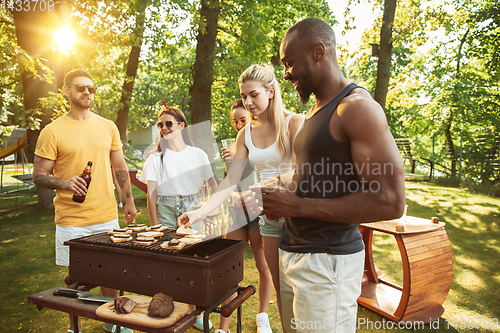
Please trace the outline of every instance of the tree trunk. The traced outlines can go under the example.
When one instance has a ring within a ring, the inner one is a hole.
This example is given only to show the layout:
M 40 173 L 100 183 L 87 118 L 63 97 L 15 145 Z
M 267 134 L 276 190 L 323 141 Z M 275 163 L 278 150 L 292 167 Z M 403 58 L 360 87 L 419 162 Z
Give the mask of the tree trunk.
M 49 11 L 42 11 L 38 8 L 33 11 L 12 11 L 16 31 L 17 43 L 22 48 L 33 58 L 41 58 L 40 60 L 46 67 L 52 68 L 52 63 L 48 60 L 41 59 L 51 59 L 51 46 L 47 44 L 47 40 L 52 40 L 52 35 L 53 31 L 51 23 L 51 17 L 52 13 Z M 24 106 L 25 110 L 33 110 L 31 114 L 32 116 L 41 120 L 41 129 L 51 121 L 52 109 L 42 109 L 42 116 L 36 116 L 35 112 L 39 107 L 38 103 L 40 97 L 47 97 L 49 91 L 55 91 L 56 84 L 55 80 L 51 83 L 45 82 L 35 77 L 25 69 L 22 73 L 23 92 Z M 50 209 L 54 209 L 52 200 L 55 194 L 53 190 L 37 187 L 39 208 Z M 27 131 L 29 145 L 27 151 L 27 157 L 29 162 L 33 162 L 35 149 L 40 130 L 34 130 L 28 128 Z M 31 122 L 28 118 L 26 122 Z
M 457 56 L 456 74 L 455 79 L 455 83 L 453 87 L 453 99 L 452 104 L 450 110 L 450 115 L 445 130 L 445 134 L 448 145 L 448 150 L 450 155 L 451 161 L 451 177 L 455 176 L 456 172 L 457 153 L 453 143 L 453 139 L 451 135 L 451 130 L 454 118 L 454 113 L 456 109 L 458 113 L 458 108 L 461 107 L 459 102 L 460 88 L 458 85 L 460 78 L 460 72 L 462 53 L 462 49 L 470 29 L 467 29 L 462 38 L 458 49 Z
M 430 179 L 434 178 L 432 177 L 434 168 L 434 164 L 432 160 L 431 159 L 421 158 L 421 160 L 423 160 L 429 163 L 429 168 L 430 166 L 429 173 L 429 179 Z
M 451 133 L 451 125 L 453 120 L 453 116 L 451 115 L 450 115 L 447 126 L 445 128 L 445 135 L 448 146 L 448 150 L 451 158 L 451 177 L 455 176 L 456 172 L 456 151 L 454 145 L 453 139 Z
M 202 0 L 201 5 L 200 14 L 202 23 L 198 29 L 196 55 L 194 66 L 194 73 L 193 84 L 190 88 L 191 99 L 190 103 L 191 115 L 191 123 L 194 124 L 208 120 L 211 120 L 211 89 L 213 81 L 213 72 L 218 18 L 220 11 L 220 5 L 219 0 Z
M 211 121 L 211 91 L 213 80 L 215 49 L 216 42 L 218 17 L 220 12 L 220 4 L 219 0 L 201 0 L 201 7 L 200 12 L 201 22 L 198 29 L 196 55 L 194 66 L 193 84 L 190 88 L 191 102 L 190 100 L 191 124 L 195 124 Z M 213 167 L 214 166 L 213 132 L 209 123 L 198 126 L 196 135 L 193 135 L 194 145 L 204 151 L 208 156 Z M 213 168 L 217 183 L 218 179 L 215 168 Z
M 147 2 L 143 2 L 143 5 L 137 13 L 136 20 L 135 36 L 132 37 L 136 40 L 136 45 L 132 46 L 128 60 L 126 70 L 126 75 L 122 90 L 122 94 L 120 102 L 122 106 L 117 115 L 116 124 L 119 131 L 121 140 L 127 143 L 127 126 L 131 100 L 136 77 L 139 64 L 139 60 L 143 38 L 145 18 L 145 10 L 147 6 Z
M 392 31 L 397 1 L 398 0 L 385 0 L 384 6 L 383 18 L 380 35 L 380 42 L 379 57 L 377 67 L 377 73 L 376 84 L 374 94 L 374 98 L 382 107 L 385 111 L 386 97 L 388 91 L 391 67 L 392 47 Z

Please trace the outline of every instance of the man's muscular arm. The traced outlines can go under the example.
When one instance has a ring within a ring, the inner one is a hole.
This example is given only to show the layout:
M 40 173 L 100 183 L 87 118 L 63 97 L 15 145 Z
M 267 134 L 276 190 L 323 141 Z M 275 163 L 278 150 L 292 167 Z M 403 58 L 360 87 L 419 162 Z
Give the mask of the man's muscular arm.
M 42 187 L 50 189 L 64 190 L 71 191 L 78 195 L 84 195 L 87 190 L 85 181 L 76 175 L 69 179 L 63 179 L 55 177 L 52 173 L 54 162 L 55 161 L 35 155 L 34 161 L 33 180 L 36 185 Z

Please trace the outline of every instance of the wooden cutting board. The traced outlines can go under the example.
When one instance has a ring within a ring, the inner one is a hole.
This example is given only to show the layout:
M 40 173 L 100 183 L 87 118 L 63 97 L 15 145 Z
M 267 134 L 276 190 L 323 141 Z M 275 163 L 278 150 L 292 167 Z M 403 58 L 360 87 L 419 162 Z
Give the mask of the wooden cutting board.
M 114 303 L 110 302 L 102 305 L 96 310 L 96 315 L 102 318 L 108 319 L 119 320 L 125 324 L 128 323 L 136 324 L 152 328 L 163 328 L 171 326 L 184 316 L 190 312 L 189 305 L 184 303 L 174 302 L 174 309 L 168 318 L 152 317 L 147 314 L 147 309 L 152 298 L 151 297 L 135 295 L 126 295 L 126 297 L 132 298 L 137 304 L 133 311 L 128 314 L 119 314 L 114 311 Z

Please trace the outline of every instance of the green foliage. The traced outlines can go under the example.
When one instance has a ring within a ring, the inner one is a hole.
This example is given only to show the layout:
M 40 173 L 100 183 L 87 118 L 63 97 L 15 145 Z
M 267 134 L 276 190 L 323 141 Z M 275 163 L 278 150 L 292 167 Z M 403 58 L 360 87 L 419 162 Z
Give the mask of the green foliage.
M 49 92 L 49 97 L 44 97 L 40 98 L 39 102 L 41 109 L 49 109 L 53 111 L 53 119 L 58 118 L 66 113 L 69 108 L 69 103 L 67 99 L 61 91 L 57 92 L 59 93 Z
M 433 1 L 399 0 L 394 21 L 392 67 L 386 107 L 389 126 L 394 136 L 412 138 L 412 156 L 423 164 L 433 156 L 432 146 L 434 137 L 434 160 L 445 173 L 458 155 L 449 153 L 458 151 L 460 132 L 464 132 L 463 175 L 479 182 L 499 182 L 498 168 L 487 165 L 485 155 L 478 154 L 478 150 L 491 151 L 495 144 L 478 148 L 469 129 L 490 128 L 497 132 L 500 127 L 500 65 L 499 6 L 496 0 L 475 0 Z M 54 52 L 49 62 L 29 56 L 17 45 L 11 12 L 0 11 L 0 114 L 10 122 L 22 127 L 38 128 L 42 109 L 52 110 L 55 118 L 68 109 L 60 92 L 42 98 L 36 110 L 24 110 L 21 80 L 25 71 L 42 81 L 49 82 L 61 77 L 59 71 L 77 68 L 89 69 L 99 90 L 95 97 L 94 111 L 109 119 L 115 119 L 120 105 L 127 61 L 132 45 L 137 45 L 137 29 L 145 28 L 139 69 L 133 92 L 128 129 L 145 128 L 153 123 L 162 100 L 183 110 L 190 120 L 190 88 L 192 84 L 197 32 L 204 26 L 199 14 L 200 2 L 183 0 L 106 0 L 76 0 L 67 14 L 53 15 L 53 26 L 70 25 L 77 35 L 77 45 L 66 55 Z M 234 137 L 237 133 L 229 124 L 229 108 L 239 96 L 238 80 L 240 73 L 253 63 L 271 63 L 280 83 L 285 106 L 291 111 L 301 113 L 313 104 L 301 105 L 297 94 L 291 85 L 283 81 L 278 51 L 281 40 L 288 27 L 308 16 L 322 17 L 333 26 L 336 22 L 328 3 L 323 0 L 301 1 L 260 1 L 233 0 L 221 2 L 214 65 L 214 82 L 212 88 L 212 123 L 217 139 Z M 378 43 L 384 1 L 350 0 L 344 13 L 335 12 L 336 17 L 343 17 L 346 22 L 346 30 L 355 28 L 350 6 L 357 3 L 372 7 L 380 16 L 363 35 L 360 48 L 351 55 L 340 49 L 338 55 L 346 77 L 373 92 L 377 73 L 377 59 L 371 56 L 370 43 Z M 137 27 L 138 12 L 145 8 L 146 20 L 143 27 Z M 61 69 L 49 69 L 47 63 L 61 64 Z M 444 133 L 449 127 L 451 142 L 446 140 Z M 10 129 L 0 128 L 0 133 L 8 134 Z M 440 37 L 429 44 L 434 35 Z M 348 57 L 357 57 L 348 64 Z
M 285 107 L 294 112 L 302 112 L 309 106 L 300 106 L 299 98 L 292 86 L 283 82 L 279 59 L 279 46 L 286 29 L 302 18 L 310 16 L 321 17 L 334 24 L 328 4 L 324 1 L 316 0 L 305 3 L 299 3 L 288 1 L 279 3 L 266 1 L 262 2 L 233 1 L 223 2 L 219 19 L 219 31 L 217 36 L 214 66 L 214 82 L 212 88 L 212 121 L 217 138 L 235 137 L 236 132 L 229 124 L 229 108 L 239 96 L 238 78 L 247 67 L 255 63 L 270 63 L 275 65 L 275 72 L 282 86 L 282 91 Z M 129 123 L 131 128 L 145 127 L 153 122 L 163 98 L 169 105 L 177 106 L 185 112 L 189 120 L 191 115 L 189 106 L 190 102 L 189 90 L 193 79 L 192 71 L 195 55 L 194 41 L 197 28 L 204 25 L 199 20 L 197 2 L 190 6 L 186 3 L 171 2 L 179 11 L 170 11 L 166 14 L 158 10 L 151 11 L 158 22 L 152 25 L 154 33 L 150 36 L 147 43 L 149 51 L 140 68 L 140 74 L 136 80 Z M 191 17 L 190 27 L 183 34 L 174 35 L 172 31 L 187 17 Z M 164 17 L 170 18 L 166 23 Z
M 0 13 L 0 112 L 0 117 L 5 117 L 9 123 L 16 125 L 22 128 L 30 128 L 34 129 L 39 128 L 41 109 L 37 110 L 25 110 L 23 102 L 22 81 L 22 76 L 24 72 L 27 77 L 32 77 L 37 79 L 41 82 L 52 83 L 54 79 L 53 72 L 46 64 L 45 59 L 33 57 L 17 45 L 16 40 L 13 19 L 9 12 L 1 10 Z M 11 130 L 0 127 L 0 134 Z
M 449 175 L 452 160 L 458 161 L 458 154 L 461 132 L 465 133 L 463 145 L 463 175 L 475 181 L 486 182 L 499 182 L 499 167 L 487 163 L 486 154 L 478 154 L 477 149 L 494 153 L 495 146 L 491 144 L 478 147 L 467 133 L 474 128 L 499 128 L 500 115 L 499 80 L 499 52 L 500 46 L 498 2 L 490 0 L 480 1 L 460 0 L 451 2 L 402 0 L 398 2 L 393 30 L 393 48 L 390 87 L 387 95 L 386 114 L 390 128 L 394 136 L 411 138 L 411 155 L 420 163 L 429 163 L 433 157 L 439 171 Z M 361 48 L 357 51 L 358 59 L 343 69 L 348 78 L 365 86 L 373 93 L 377 69 L 377 59 L 372 57 L 369 43 L 378 43 L 381 16 L 372 27 L 365 32 Z M 449 129 L 451 141 L 447 140 L 445 133 Z M 431 45 L 430 36 L 439 36 Z M 384 1 L 378 1 L 379 7 Z M 352 21 L 348 16 L 347 21 Z
M 279 47 L 286 30 L 301 19 L 312 16 L 323 18 L 331 24 L 335 23 L 328 4 L 322 0 L 304 2 L 284 1 L 278 2 L 272 1 L 250 2 L 224 2 L 219 21 L 219 33 L 217 37 L 215 67 L 215 80 L 213 90 L 212 117 L 216 134 L 221 139 L 235 136 L 236 132 L 229 124 L 229 113 L 230 107 L 239 97 L 238 77 L 249 66 L 253 64 L 272 64 L 275 68 L 275 73 L 280 83 L 285 107 L 292 112 L 301 113 L 311 105 L 301 106 L 298 95 L 290 84 L 284 82 L 281 65 L 279 61 Z
M 500 143 L 499 128 L 479 128 L 472 130 L 463 132 L 464 159 L 463 164 L 463 174 L 471 180 L 479 184 L 500 184 L 500 158 L 499 147 Z
M 184 47 L 178 48 L 175 45 L 167 44 L 165 48 L 155 50 L 146 61 L 142 62 L 140 68 L 140 74 L 137 78 L 134 90 L 129 123 L 131 128 L 145 128 L 155 123 L 158 112 L 162 105 L 162 100 L 165 100 L 169 106 L 177 107 L 183 111 L 190 122 L 190 115 L 189 104 L 190 100 L 189 89 L 192 82 L 191 68 L 194 61 L 195 54 L 193 48 Z

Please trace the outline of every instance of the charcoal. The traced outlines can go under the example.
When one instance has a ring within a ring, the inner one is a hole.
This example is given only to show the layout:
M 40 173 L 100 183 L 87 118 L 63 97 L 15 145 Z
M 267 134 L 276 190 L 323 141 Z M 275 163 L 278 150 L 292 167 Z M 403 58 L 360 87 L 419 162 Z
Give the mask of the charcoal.
M 165 318 L 169 316 L 173 312 L 174 308 L 173 300 L 171 296 L 160 293 L 156 293 L 153 297 L 149 305 L 148 310 L 148 315 L 154 317 L 160 317 Z

